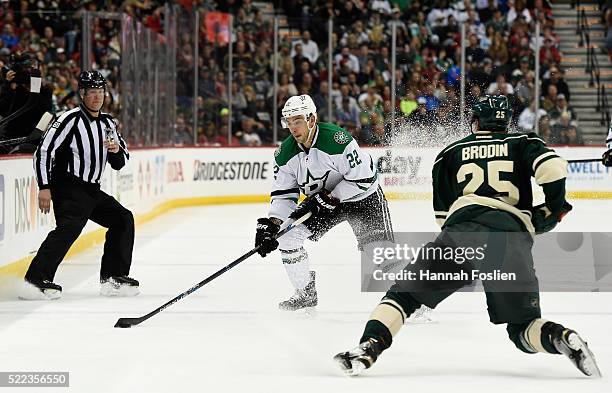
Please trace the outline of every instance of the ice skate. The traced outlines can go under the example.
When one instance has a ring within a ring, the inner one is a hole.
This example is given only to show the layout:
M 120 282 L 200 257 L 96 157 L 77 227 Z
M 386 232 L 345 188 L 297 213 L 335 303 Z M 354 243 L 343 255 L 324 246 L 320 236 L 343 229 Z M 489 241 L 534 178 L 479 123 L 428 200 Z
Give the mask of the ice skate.
M 420 324 L 435 323 L 437 322 L 433 316 L 433 310 L 425 305 L 423 305 L 408 317 L 406 320 L 405 324 Z
M 553 337 L 553 343 L 558 351 L 567 356 L 578 369 L 585 375 L 598 378 L 602 376 L 601 372 L 598 367 L 596 362 L 595 357 L 588 347 L 587 343 L 574 331 L 569 329 L 563 329 L 558 337 Z
M 55 300 L 61 298 L 62 287 L 48 280 L 30 280 L 26 279 L 19 295 L 18 298 L 22 300 Z
M 345 373 L 350 376 L 355 376 L 361 374 L 366 369 L 370 368 L 375 362 L 382 351 L 380 347 L 380 343 L 376 340 L 371 338 L 366 341 L 362 342 L 359 346 L 351 350 L 337 354 L 334 359 Z
M 130 297 L 135 296 L 139 294 L 139 282 L 136 280 L 126 276 L 112 276 L 114 277 L 105 278 L 100 280 L 101 285 L 100 292 L 101 296 L 116 297 Z
M 307 314 L 311 315 L 315 313 L 314 307 L 316 307 L 318 303 L 317 292 L 315 286 L 315 271 L 310 271 L 310 281 L 306 287 L 302 290 L 296 288 L 295 294 L 289 298 L 289 299 L 279 303 L 279 307 L 281 310 L 290 311 L 304 310 Z

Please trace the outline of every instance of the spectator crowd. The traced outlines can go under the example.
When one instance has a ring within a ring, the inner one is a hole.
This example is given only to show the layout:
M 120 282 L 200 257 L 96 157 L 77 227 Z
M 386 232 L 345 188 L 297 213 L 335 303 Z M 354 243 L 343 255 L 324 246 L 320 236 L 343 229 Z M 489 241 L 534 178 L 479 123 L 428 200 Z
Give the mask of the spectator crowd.
M 396 141 L 420 143 L 456 130 L 460 116 L 459 93 L 461 65 L 460 24 L 465 23 L 468 40 L 465 59 L 467 118 L 471 106 L 486 94 L 505 94 L 511 101 L 514 113 L 512 127 L 521 132 L 533 131 L 537 121 L 541 136 L 549 143 L 583 144 L 576 114 L 571 105 L 571 92 L 566 82 L 551 7 L 547 0 L 290 0 L 255 3 L 251 0 L 174 1 L 179 11 L 177 58 L 177 115 L 173 144 L 193 144 L 193 117 L 197 116 L 197 143 L 203 145 L 239 144 L 253 146 L 272 143 L 272 123 L 288 97 L 297 94 L 311 94 L 317 106 L 320 121 L 333 120 L 351 132 L 361 143 L 377 145 Z M 0 3 L 0 63 L 6 63 L 11 53 L 24 50 L 34 52 L 40 61 L 46 80 L 53 88 L 54 106 L 58 109 L 78 106 L 75 81 L 80 62 L 80 11 L 101 9 L 99 3 L 68 0 L 55 7 L 52 1 Z M 109 80 L 109 95 L 106 109 L 115 114 L 119 113 L 120 77 L 120 29 L 117 21 L 94 19 L 94 64 Z M 105 1 L 105 11 L 127 13 L 157 32 L 163 33 L 165 2 L 128 0 L 121 2 Z M 201 22 L 213 11 L 233 14 L 232 83 L 229 87 L 229 46 L 221 40 L 211 40 L 204 23 L 194 29 L 194 10 L 201 10 Z M 391 47 L 392 26 L 396 27 L 396 89 L 393 103 Z M 285 23 L 281 24 L 278 55 L 273 52 L 273 16 L 275 12 Z M 535 97 L 535 57 L 540 59 L 541 97 Z M 327 22 L 332 17 L 334 22 L 332 36 L 332 70 L 328 66 L 329 52 Z M 273 91 L 275 65 L 278 70 L 276 102 Z M 195 52 L 194 31 L 199 31 L 199 48 Z M 536 22 L 541 23 L 541 37 L 534 35 Z M 198 84 L 194 85 L 194 64 L 198 73 Z M 396 124 L 389 122 L 394 107 Z M 286 135 L 286 130 L 280 130 L 279 139 Z M 539 54 L 535 52 L 536 43 L 540 44 Z M 197 112 L 193 113 L 195 95 Z M 536 100 L 540 109 L 535 114 Z M 332 84 L 327 83 L 330 71 Z

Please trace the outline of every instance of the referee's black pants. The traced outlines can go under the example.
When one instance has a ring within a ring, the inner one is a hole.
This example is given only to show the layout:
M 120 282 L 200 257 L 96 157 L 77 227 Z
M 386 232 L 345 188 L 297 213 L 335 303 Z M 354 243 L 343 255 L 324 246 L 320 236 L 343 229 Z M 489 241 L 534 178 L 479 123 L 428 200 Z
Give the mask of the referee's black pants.
M 131 264 L 134 239 L 134 221 L 132 213 L 121 205 L 117 200 L 100 190 L 99 185 L 85 183 L 74 177 L 68 176 L 53 182 L 50 186 L 56 223 L 56 228 L 50 232 L 38 251 L 27 272 L 25 278 L 29 280 L 46 280 L 53 281 L 58 267 L 71 246 L 78 237 L 86 223 L 90 220 L 108 229 L 102 259 L 100 274 L 102 279 L 114 276 L 124 276 L 129 274 Z

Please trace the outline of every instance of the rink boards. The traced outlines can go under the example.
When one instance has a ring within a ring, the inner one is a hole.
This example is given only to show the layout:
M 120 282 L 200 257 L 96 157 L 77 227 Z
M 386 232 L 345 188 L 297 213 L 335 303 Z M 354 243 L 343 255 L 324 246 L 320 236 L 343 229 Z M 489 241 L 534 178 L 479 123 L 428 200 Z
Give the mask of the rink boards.
M 267 202 L 274 175 L 273 147 L 256 148 L 170 148 L 133 150 L 128 165 L 119 172 L 106 168 L 101 187 L 133 212 L 138 223 L 151 219 L 171 208 L 196 205 L 259 202 Z M 45 236 L 55 225 L 52 214 L 44 215 L 39 212 L 37 200 L 38 190 L 32 167 L 31 157 L 0 158 L 0 274 L 21 274 Z M 431 199 L 431 169 L 439 148 L 398 148 L 366 148 L 378 169 L 380 183 L 388 199 Z M 612 199 L 612 168 L 607 168 L 598 163 L 573 163 L 568 166 L 567 190 L 570 198 Z M 69 253 L 76 253 L 104 240 L 104 230 L 90 221 Z M 565 159 L 601 158 L 603 149 L 598 147 L 560 147 L 555 150 Z M 536 198 L 541 195 L 536 190 Z

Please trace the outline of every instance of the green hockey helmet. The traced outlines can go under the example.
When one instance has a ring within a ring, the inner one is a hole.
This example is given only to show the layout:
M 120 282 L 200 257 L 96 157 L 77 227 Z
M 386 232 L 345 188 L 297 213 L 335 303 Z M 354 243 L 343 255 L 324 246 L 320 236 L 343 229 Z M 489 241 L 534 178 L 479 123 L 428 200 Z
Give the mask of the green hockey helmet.
M 479 120 L 479 126 L 477 131 L 485 131 L 506 132 L 513 113 L 507 97 L 502 95 L 487 95 L 474 105 L 472 109 L 472 124 L 476 118 Z

